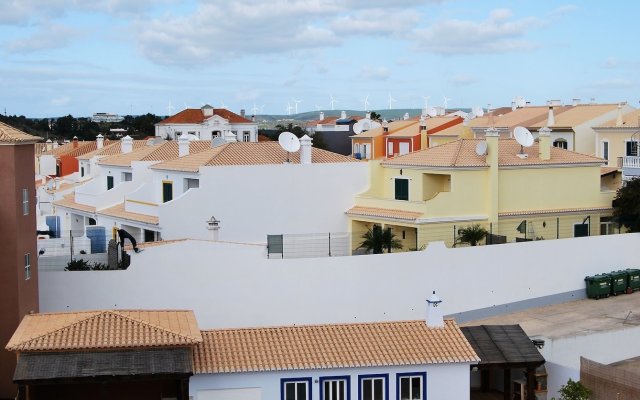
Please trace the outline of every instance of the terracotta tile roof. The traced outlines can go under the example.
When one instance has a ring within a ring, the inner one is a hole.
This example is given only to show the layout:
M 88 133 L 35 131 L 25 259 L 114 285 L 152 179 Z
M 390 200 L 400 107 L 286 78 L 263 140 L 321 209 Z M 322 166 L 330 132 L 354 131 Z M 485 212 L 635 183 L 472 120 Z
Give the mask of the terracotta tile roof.
M 335 122 L 340 118 L 338 117 L 328 117 L 321 120 L 316 121 L 316 124 L 319 125 L 335 125 Z
M 480 360 L 454 321 L 447 320 L 444 328 L 428 328 L 424 321 L 413 321 L 349 324 L 334 324 L 284 327 L 210 330 L 203 331 L 203 342 L 194 348 L 194 374 L 263 371 L 269 371 L 380 366 L 446 363 L 472 363 Z
M 158 124 L 200 124 L 210 117 L 205 118 L 202 109 L 186 109 L 174 115 L 159 122 Z M 245 118 L 226 109 L 214 108 L 212 113 L 221 117 L 229 121 L 229 123 L 253 123 L 253 122 Z
M 167 141 L 161 145 L 154 151 L 144 156 L 140 161 L 166 161 L 176 159 L 179 157 L 179 150 L 177 141 Z M 195 140 L 189 142 L 189 153 L 194 154 L 211 148 L 211 141 L 203 140 Z
M 64 154 L 60 155 L 63 156 L 77 157 L 82 155 L 96 150 L 97 148 L 97 143 L 94 141 L 90 141 L 86 142 L 79 142 L 77 147 L 68 152 Z
M 501 114 L 499 110 L 493 110 L 493 123 L 491 123 L 491 115 L 487 113 L 482 117 L 475 118 L 469 121 L 469 126 L 478 128 L 491 126 L 498 127 L 505 127 L 511 129 L 516 126 L 531 126 L 526 122 L 531 121 L 546 120 L 548 113 L 548 106 L 530 106 L 528 107 L 521 108 L 502 114 Z
M 159 225 L 159 218 L 155 216 L 131 212 L 125 210 L 125 203 L 119 203 L 118 205 L 108 208 L 102 209 L 97 212 L 98 214 L 127 220 L 155 225 Z
M 158 144 L 149 146 L 145 146 L 138 149 L 134 148 L 132 152 L 126 153 L 121 153 L 105 157 L 99 160 L 97 164 L 101 165 L 122 166 L 126 167 L 131 166 L 131 161 L 138 161 L 145 157 L 156 150 L 164 144 Z
M 619 170 L 619 168 L 615 167 L 601 167 L 601 176 L 607 175 L 613 172 L 615 172 Z
M 505 212 L 498 213 L 499 217 L 509 217 L 514 216 L 533 215 L 552 214 L 575 213 L 600 212 L 605 211 L 609 211 L 613 209 L 610 207 L 589 207 L 585 208 L 577 208 L 557 209 L 535 210 L 525 210 Z
M 623 116 L 623 122 L 622 126 L 616 126 L 617 117 L 610 120 L 598 127 L 607 128 L 633 128 L 637 129 L 640 128 L 640 109 L 637 109 L 624 115 Z
M 402 130 L 417 123 L 416 121 L 410 120 L 402 120 L 400 121 L 394 121 L 389 123 L 388 126 L 389 131 L 389 135 Z M 375 137 L 379 136 L 383 134 L 383 127 L 378 127 L 356 135 L 350 137 L 353 138 L 368 138 Z
M 345 214 L 349 215 L 371 217 L 377 217 L 397 220 L 410 221 L 415 222 L 415 220 L 421 217 L 424 214 L 420 212 L 415 212 L 392 209 L 386 209 L 382 208 L 370 207 L 355 206 L 348 210 Z
M 65 143 L 61 145 L 56 148 L 52 148 L 52 149 L 45 152 L 41 153 L 41 155 L 50 155 L 57 156 L 65 154 L 73 149 L 73 144 L 74 143 L 70 142 L 69 143 Z
M 38 136 L 31 135 L 21 131 L 11 126 L 4 123 L 0 122 L 0 142 L 5 144 L 10 143 L 14 144 L 27 143 L 34 143 L 42 140 L 42 138 Z
M 554 116 L 555 124 L 549 127 L 552 129 L 556 128 L 571 128 L 583 124 L 600 116 L 606 113 L 613 111 L 617 109 L 617 104 L 581 104 L 581 105 L 565 107 L 562 112 L 556 112 L 554 107 Z M 547 119 L 545 118 L 537 123 L 536 123 L 527 126 L 533 129 L 538 129 L 547 125 Z
M 87 160 L 95 156 L 109 156 L 114 155 L 121 154 L 121 141 L 113 141 L 105 140 L 103 144 L 103 148 L 94 150 L 94 151 L 75 157 L 80 160 Z M 133 140 L 133 150 L 144 148 L 148 144 L 147 140 Z
M 95 207 L 75 202 L 75 195 L 76 194 L 72 193 L 65 196 L 61 199 L 54 201 L 53 205 L 75 210 L 91 213 L 95 213 L 96 209 Z
M 287 154 L 277 142 L 235 142 L 224 144 L 214 148 L 210 147 L 204 151 L 157 164 L 150 168 L 154 169 L 196 172 L 203 166 L 255 165 L 282 164 L 287 160 Z M 356 159 L 316 148 L 312 148 L 312 163 L 327 163 L 360 162 Z M 296 164 L 300 163 L 299 152 L 289 154 L 289 162 Z
M 441 167 L 487 167 L 486 156 L 478 156 L 475 151 L 476 145 L 484 139 L 460 139 L 442 145 L 400 156 L 382 162 L 381 165 L 398 166 Z M 528 154 L 528 158 L 521 158 L 516 155 L 521 152 L 521 146 L 513 139 L 499 139 L 499 151 L 498 162 L 500 167 L 515 166 L 553 165 L 594 164 L 601 164 L 605 162 L 603 159 L 558 148 L 550 147 L 550 160 L 541 160 L 538 155 L 538 143 L 524 149 L 524 153 Z
M 433 136 L 454 137 L 460 137 L 464 132 L 465 128 L 466 128 L 464 124 L 458 124 L 453 126 L 452 126 L 436 132 L 434 133 L 429 133 L 429 136 Z
M 159 347 L 176 347 L 189 346 L 203 342 L 193 311 L 173 310 L 147 311 L 138 310 L 103 310 L 66 313 L 49 313 L 25 315 L 6 347 L 7 350 L 19 352 L 97 349 L 113 349 Z

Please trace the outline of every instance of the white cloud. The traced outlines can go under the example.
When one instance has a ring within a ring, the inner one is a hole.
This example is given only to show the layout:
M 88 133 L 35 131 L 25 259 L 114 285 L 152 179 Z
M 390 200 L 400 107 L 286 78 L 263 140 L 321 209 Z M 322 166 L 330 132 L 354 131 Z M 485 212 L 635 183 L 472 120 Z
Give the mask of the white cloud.
M 492 11 L 487 19 L 479 22 L 464 20 L 453 19 L 438 22 L 426 29 L 416 29 L 413 36 L 417 49 L 445 55 L 462 54 L 493 53 L 502 53 L 529 49 L 537 47 L 534 43 L 522 39 L 530 29 L 542 26 L 544 22 L 534 17 L 527 17 L 513 20 L 511 11 L 506 9 L 497 9 Z
M 5 43 L 4 46 L 7 51 L 13 53 L 28 53 L 38 51 L 65 47 L 72 39 L 81 35 L 80 31 L 68 27 L 64 25 L 52 23 L 45 23 L 38 26 L 38 30 L 28 38 L 19 39 Z
M 329 26 L 338 34 L 348 34 L 379 35 L 395 34 L 409 31 L 419 20 L 419 16 L 415 11 L 403 10 L 398 10 L 394 11 L 379 9 L 372 9 L 356 13 L 352 15 L 346 15 L 337 17 L 331 21 Z
M 387 80 L 391 76 L 391 72 L 387 68 L 383 67 L 376 67 L 365 65 L 360 70 L 358 76 L 359 78 L 369 80 Z
M 452 85 L 457 86 L 465 86 L 470 85 L 477 82 L 477 78 L 474 77 L 469 75 L 463 74 L 459 74 L 461 75 L 456 75 L 449 79 L 449 81 Z
M 65 106 L 69 104 L 71 100 L 70 98 L 66 96 L 64 96 L 60 97 L 54 98 L 50 100 L 50 105 L 58 107 L 63 106 Z
M 616 58 L 612 57 L 609 57 L 602 65 L 603 68 L 607 69 L 611 69 L 616 68 L 618 67 L 620 63 L 619 62 Z
M 572 13 L 578 10 L 579 9 L 576 5 L 570 4 L 566 4 L 568 5 L 563 5 L 551 11 L 550 16 L 553 17 L 560 17 L 570 13 Z

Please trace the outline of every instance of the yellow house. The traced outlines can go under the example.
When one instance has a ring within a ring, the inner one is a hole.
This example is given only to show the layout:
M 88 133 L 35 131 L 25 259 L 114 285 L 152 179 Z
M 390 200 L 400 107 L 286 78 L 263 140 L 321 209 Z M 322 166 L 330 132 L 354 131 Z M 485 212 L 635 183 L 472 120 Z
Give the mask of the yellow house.
M 607 160 L 608 167 L 618 170 L 622 169 L 625 179 L 637 176 L 640 176 L 640 162 L 638 150 L 638 144 L 640 140 L 640 110 L 636 110 L 625 115 L 620 114 L 614 119 L 608 121 L 597 127 L 593 127 L 596 133 L 596 151 L 598 156 Z
M 355 206 L 346 212 L 350 220 L 354 250 L 359 246 L 362 234 L 375 223 L 391 229 L 402 242 L 404 250 L 421 248 L 431 241 L 443 241 L 449 246 L 454 245 L 459 229 L 478 223 L 489 231 L 494 242 L 538 239 L 550 239 L 611 233 L 611 202 L 615 194 L 614 190 L 601 190 L 601 173 L 602 159 L 552 147 L 549 129 L 541 129 L 539 143 L 523 148 L 513 139 L 500 139 L 497 129 L 488 129 L 484 139 L 462 139 L 385 161 L 371 161 L 371 182 L 369 190 L 356 198 Z

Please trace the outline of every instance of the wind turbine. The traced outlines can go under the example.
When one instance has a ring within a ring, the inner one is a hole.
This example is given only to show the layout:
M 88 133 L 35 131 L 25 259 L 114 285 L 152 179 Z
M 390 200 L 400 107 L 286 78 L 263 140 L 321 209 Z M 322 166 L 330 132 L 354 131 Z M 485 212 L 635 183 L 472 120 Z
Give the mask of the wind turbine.
M 424 100 L 424 107 L 425 113 L 427 109 L 428 111 L 428 100 L 429 100 L 431 96 L 422 96 L 422 97 Z
M 252 110 L 253 115 L 257 115 L 257 114 L 259 110 L 259 106 L 258 108 L 254 102 Z
M 291 106 L 290 102 L 287 102 L 287 104 L 285 108 L 285 109 L 287 113 L 287 115 L 291 115 L 291 111 L 293 107 Z
M 298 104 L 304 100 L 298 100 L 294 98 L 293 101 L 295 104 L 295 114 L 298 114 Z
M 330 94 L 330 98 L 331 110 L 334 110 L 335 103 L 337 103 L 340 101 L 336 99 Z
M 226 109 L 227 107 L 222 99 L 220 102 L 220 108 Z
M 322 108 L 323 107 L 319 105 L 315 105 L 315 107 L 316 111 L 320 111 Z
M 168 115 L 171 116 L 173 115 L 173 110 L 174 108 L 171 102 L 172 101 L 170 101 L 167 107 L 167 109 L 169 113 Z
M 392 97 L 390 93 L 389 94 L 389 110 L 393 109 L 392 108 L 392 104 L 393 102 L 397 102 L 397 100 L 393 98 Z
M 364 104 L 364 111 L 367 112 L 369 111 L 369 107 L 370 103 L 368 101 L 368 97 L 369 97 L 368 95 L 363 99 L 362 100 Z
M 448 101 L 453 100 L 450 98 L 445 97 L 447 96 L 443 96 L 443 105 L 445 113 L 446 113 L 447 105 L 448 105 Z
M 182 103 L 184 104 L 184 109 L 188 109 L 189 108 L 186 102 Z

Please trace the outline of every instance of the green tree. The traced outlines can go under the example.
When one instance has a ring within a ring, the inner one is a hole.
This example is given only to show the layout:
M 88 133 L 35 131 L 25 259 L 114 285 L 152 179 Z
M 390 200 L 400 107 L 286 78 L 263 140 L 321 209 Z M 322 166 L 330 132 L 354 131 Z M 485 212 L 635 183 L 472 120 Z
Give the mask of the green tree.
M 278 134 L 284 132 L 284 131 L 288 131 L 293 133 L 299 138 L 303 136 L 307 133 L 305 129 L 302 127 L 298 125 L 294 125 L 293 123 L 288 123 L 287 125 L 279 124 L 276 125 L 275 128 L 278 133 Z
M 367 251 L 371 251 L 375 254 L 382 254 L 386 248 L 389 253 L 393 249 L 402 249 L 402 244 L 400 240 L 396 238 L 396 234 L 392 233 L 390 228 L 383 230 L 380 225 L 375 224 L 375 225 L 362 235 L 361 238 L 364 239 L 360 244 L 357 249 L 363 248 Z
M 378 121 L 382 121 L 382 118 L 380 114 L 372 111 L 370 114 L 370 119 L 373 120 Z
M 478 224 L 473 225 L 468 227 L 462 228 L 458 231 L 457 243 L 466 243 L 472 246 L 476 246 L 487 236 L 488 232 L 485 228 Z
M 578 381 L 574 381 L 570 378 L 565 386 L 564 384 L 559 391 L 560 395 L 559 400 L 588 400 L 593 392 L 584 386 Z
M 313 140 L 312 144 L 314 148 L 322 149 L 326 150 L 327 148 L 326 142 L 324 140 L 324 136 L 323 132 L 317 132 L 312 135 Z
M 613 201 L 613 215 L 618 223 L 625 226 L 630 232 L 640 232 L 640 178 L 633 178 L 632 180 L 628 181 L 618 190 L 615 198 Z

